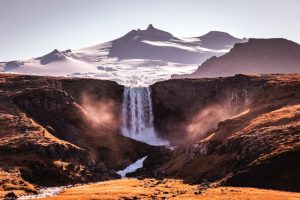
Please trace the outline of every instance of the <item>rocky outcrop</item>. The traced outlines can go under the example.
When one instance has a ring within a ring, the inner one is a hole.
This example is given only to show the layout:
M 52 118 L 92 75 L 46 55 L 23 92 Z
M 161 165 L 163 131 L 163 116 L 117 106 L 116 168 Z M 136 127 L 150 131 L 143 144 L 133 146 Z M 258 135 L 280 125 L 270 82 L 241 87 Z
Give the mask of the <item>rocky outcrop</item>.
M 284 39 L 278 38 L 280 39 L 249 39 L 249 41 L 245 43 L 236 43 L 230 52 L 222 56 L 218 57 L 215 56 L 210 58 L 202 64 L 198 68 L 194 73 L 183 75 L 175 75 L 171 78 L 201 78 L 227 76 L 231 76 L 242 73 L 253 74 L 261 74 L 284 73 L 300 73 L 300 45 L 294 42 Z
M 253 187 L 262 188 L 275 189 L 284 191 L 294 191 L 299 192 L 299 170 L 300 168 L 298 160 L 300 154 L 299 149 L 295 150 L 287 151 L 275 156 L 266 161 L 247 168 L 236 173 L 230 176 L 221 183 L 224 185 L 230 185 L 232 186 L 237 185 L 247 187 Z
M 159 175 L 186 179 L 195 182 L 217 181 L 221 184 L 229 185 L 266 188 L 295 191 L 299 191 L 299 175 L 300 169 L 295 159 L 299 154 L 300 128 L 299 124 L 300 100 L 300 75 L 273 75 L 253 76 L 239 75 L 234 77 L 213 79 L 185 80 L 172 80 L 155 84 L 153 88 L 153 95 L 154 117 L 157 117 L 158 129 L 163 136 L 165 130 L 170 130 L 166 136 L 172 139 L 173 131 L 182 127 L 177 124 L 181 121 L 173 116 L 179 116 L 186 122 L 193 119 L 192 115 L 200 113 L 210 105 L 214 105 L 220 99 L 226 99 L 226 94 L 233 94 L 229 91 L 245 91 L 248 99 L 245 104 L 242 93 L 235 93 L 238 100 L 236 104 L 231 103 L 229 109 L 235 111 L 227 119 L 217 122 L 216 127 L 208 131 L 204 135 L 200 133 L 200 137 L 177 148 L 170 159 L 154 171 Z M 184 138 L 188 132 L 182 132 L 180 139 Z M 205 114 L 205 118 L 196 118 L 203 120 L 210 116 Z M 234 105 L 240 105 L 236 110 Z M 224 106 L 218 108 L 223 110 Z M 173 99 L 167 102 L 166 99 Z M 202 95 L 206 98 L 201 99 Z
M 133 30 L 129 32 L 125 35 L 123 37 L 119 38 L 114 41 L 114 44 L 118 45 L 123 44 L 123 45 L 129 42 L 130 43 L 131 42 L 147 40 L 154 41 L 167 41 L 173 39 L 178 39 L 170 33 L 166 32 L 167 31 L 160 30 L 156 28 L 151 24 L 146 28 L 148 29 L 143 30 L 137 29 L 139 30 Z

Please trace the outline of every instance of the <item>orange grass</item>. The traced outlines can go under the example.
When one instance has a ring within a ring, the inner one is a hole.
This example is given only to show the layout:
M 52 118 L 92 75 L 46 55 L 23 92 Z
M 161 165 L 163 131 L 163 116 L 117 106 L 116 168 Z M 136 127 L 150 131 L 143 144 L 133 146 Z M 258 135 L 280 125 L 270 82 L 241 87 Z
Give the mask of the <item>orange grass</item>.
M 57 196 L 48 198 L 45 199 L 50 200 L 70 200 L 74 199 L 83 200 L 97 200 L 130 199 L 194 199 L 213 200 L 215 199 L 222 200 L 277 200 L 288 199 L 293 200 L 300 199 L 300 193 L 295 193 L 251 188 L 229 187 L 225 187 L 211 188 L 204 191 L 197 195 L 195 194 L 198 190 L 196 185 L 192 185 L 186 184 L 179 180 L 170 179 L 166 179 L 162 181 L 151 179 L 138 180 L 136 179 L 125 179 L 121 180 L 116 180 L 87 185 L 80 186 L 67 189 Z

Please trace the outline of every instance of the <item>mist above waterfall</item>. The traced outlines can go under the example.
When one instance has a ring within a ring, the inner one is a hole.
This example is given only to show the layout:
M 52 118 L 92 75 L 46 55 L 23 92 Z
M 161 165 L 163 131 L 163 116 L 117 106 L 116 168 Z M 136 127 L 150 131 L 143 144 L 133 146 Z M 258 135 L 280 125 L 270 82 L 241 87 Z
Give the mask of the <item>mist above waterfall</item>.
M 102 98 L 104 99 L 97 99 L 92 95 L 84 93 L 81 98 L 82 104 L 82 106 L 85 112 L 86 116 L 87 123 L 94 129 L 98 129 L 100 128 L 104 130 L 109 130 L 114 131 L 119 129 L 120 124 L 120 120 L 117 114 L 117 107 L 118 109 L 117 103 L 113 101 L 114 100 Z
M 186 126 L 186 132 L 189 138 L 193 139 L 194 138 L 200 137 L 204 137 L 207 132 L 212 129 L 216 128 L 218 123 L 233 116 L 230 110 L 230 109 L 227 108 L 219 104 L 215 104 L 207 107 L 196 113 L 188 123 Z
M 229 99 L 224 98 L 224 102 L 210 105 L 203 108 L 194 114 L 185 126 L 185 130 L 188 138 L 191 139 L 199 138 L 203 138 L 207 135 L 209 131 L 217 128 L 218 123 L 227 119 L 230 119 L 238 117 L 248 113 L 249 111 L 249 103 L 250 101 L 244 93 L 245 97 L 240 99 L 239 100 L 239 96 L 234 92 L 229 95 Z

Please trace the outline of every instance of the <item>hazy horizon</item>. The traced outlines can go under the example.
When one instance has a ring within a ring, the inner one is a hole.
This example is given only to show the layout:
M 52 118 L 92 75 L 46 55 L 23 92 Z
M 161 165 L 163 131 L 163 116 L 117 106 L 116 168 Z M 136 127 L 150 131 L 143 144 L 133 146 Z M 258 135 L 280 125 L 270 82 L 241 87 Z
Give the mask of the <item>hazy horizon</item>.
M 159 1 L 143 2 L 135 0 L 125 1 L 114 0 L 110 1 L 92 0 L 88 1 L 78 0 L 66 0 L 62 1 L 56 0 L 48 1 L 30 0 L 24 1 L 12 0 L 8 1 L 0 0 L 0 24 L 2 28 L 0 40 L 1 47 L 0 54 L 0 61 L 27 59 L 43 55 L 55 49 L 61 50 L 81 48 L 109 41 L 118 38 L 133 29 L 146 29 L 149 23 L 158 28 L 169 32 L 178 37 L 188 37 L 199 36 L 211 31 L 223 31 L 240 38 L 273 38 L 277 37 L 284 38 L 300 43 L 300 28 L 298 24 L 300 17 L 298 10 L 300 3 L 296 0 L 263 0 L 242 1 L 233 0 L 222 2 L 216 0 L 210 1 L 189 0 L 185 1 Z

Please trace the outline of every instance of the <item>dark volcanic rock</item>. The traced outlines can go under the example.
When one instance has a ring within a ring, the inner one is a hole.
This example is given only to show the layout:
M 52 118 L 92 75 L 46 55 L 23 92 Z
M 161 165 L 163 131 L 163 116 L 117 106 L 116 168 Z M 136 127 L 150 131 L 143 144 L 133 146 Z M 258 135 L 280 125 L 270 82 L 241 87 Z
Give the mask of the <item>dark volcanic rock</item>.
M 139 158 L 151 154 L 155 147 L 125 137 L 119 133 L 120 125 L 120 117 L 123 87 L 114 82 L 98 80 L 30 76 L 14 75 L 0 75 L 0 184 L 0 190 L 31 192 L 36 192 L 36 186 L 54 186 L 88 182 L 119 178 L 115 171 L 123 168 Z M 112 118 L 113 124 L 109 122 L 99 123 L 95 117 L 109 114 Z M 106 110 L 100 106 L 112 105 Z
M 300 164 L 298 160 L 300 155 L 299 148 L 298 150 L 283 153 L 274 157 L 267 161 L 253 166 L 239 172 L 230 177 L 223 182 L 224 185 L 235 186 L 253 187 L 262 188 L 282 190 L 287 190 L 292 191 L 299 192 L 300 176 L 299 172 L 300 170 Z
M 299 74 L 287 75 L 280 75 L 249 76 L 243 75 L 226 78 L 190 80 L 172 80 L 158 83 L 153 86 L 153 95 L 154 117 L 158 117 L 158 127 L 161 134 L 170 127 L 176 129 L 183 128 L 177 124 L 183 119 L 188 122 L 194 112 L 199 113 L 209 105 L 218 102 L 219 98 L 227 99 L 225 94 L 233 94 L 229 91 L 237 91 L 236 95 L 229 95 L 238 100 L 235 105 L 242 105 L 241 109 L 228 119 L 217 123 L 216 127 L 200 137 L 176 149 L 170 160 L 164 163 L 154 171 L 165 176 L 186 179 L 193 182 L 201 182 L 205 180 L 210 182 L 219 181 L 222 185 L 233 186 L 258 187 L 283 190 L 299 191 L 299 175 L 300 169 L 295 157 L 299 156 L 300 126 L 300 94 L 300 78 Z M 247 92 L 249 100 L 247 104 L 239 104 L 244 101 L 239 92 L 243 89 Z M 176 132 L 169 131 L 169 139 Z M 182 131 L 182 138 L 186 132 Z M 211 82 L 215 83 L 208 87 Z M 200 110 L 196 109 L 198 105 Z M 231 110 L 235 108 L 230 106 Z M 181 119 L 176 118 L 179 115 Z
M 4 200 L 15 200 L 19 197 L 13 192 L 10 192 L 6 194 L 4 198 Z

